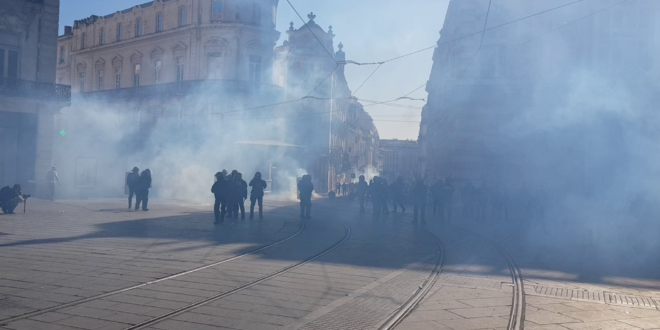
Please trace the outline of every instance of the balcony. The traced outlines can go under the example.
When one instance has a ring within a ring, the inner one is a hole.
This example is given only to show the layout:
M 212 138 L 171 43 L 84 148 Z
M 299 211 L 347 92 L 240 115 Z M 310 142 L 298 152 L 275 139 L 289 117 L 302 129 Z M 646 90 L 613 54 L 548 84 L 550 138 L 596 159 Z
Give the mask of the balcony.
M 87 92 L 77 95 L 84 97 L 96 97 L 114 101 L 119 100 L 128 100 L 133 101 L 138 100 L 161 99 L 164 97 L 179 97 L 192 95 L 196 93 L 203 95 L 220 95 L 235 96 L 239 95 L 246 96 L 270 96 L 276 98 L 283 94 L 283 88 L 279 86 L 266 84 L 260 84 L 248 81 L 230 80 L 192 80 L 170 83 L 164 83 L 135 87 L 108 89 L 99 91 Z
M 54 103 L 64 106 L 70 105 L 71 101 L 71 87 L 67 85 L 61 85 L 57 84 L 9 78 L 2 77 L 4 78 L 0 78 L 0 97 L 7 97 L 27 99 L 39 102 Z

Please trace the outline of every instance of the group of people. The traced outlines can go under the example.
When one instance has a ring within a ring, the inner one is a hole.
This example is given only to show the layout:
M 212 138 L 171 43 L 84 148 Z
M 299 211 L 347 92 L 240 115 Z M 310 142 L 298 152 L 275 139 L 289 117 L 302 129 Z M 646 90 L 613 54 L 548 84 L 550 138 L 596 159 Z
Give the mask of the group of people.
M 452 214 L 451 209 L 451 205 L 454 192 L 454 188 L 450 181 L 444 182 L 440 179 L 430 187 L 425 184 L 425 179 L 419 179 L 411 183 L 400 176 L 391 184 L 384 178 L 376 176 L 367 184 L 365 176 L 361 175 L 357 184 L 355 184 L 355 192 L 359 201 L 361 214 L 366 212 L 365 205 L 371 200 L 373 207 L 373 215 L 377 218 L 384 214 L 390 214 L 390 208 L 388 203 L 392 202 L 392 210 L 395 214 L 399 208 L 405 213 L 409 200 L 414 207 L 414 218 L 416 222 L 419 217 L 425 223 L 426 206 L 429 199 L 432 201 L 433 211 L 433 215 L 442 219 L 451 220 Z
M 215 174 L 216 181 L 212 186 L 211 191 L 214 195 L 215 199 L 214 207 L 215 223 L 223 223 L 226 216 L 230 218 L 238 219 L 240 210 L 241 219 L 245 219 L 245 208 L 244 204 L 248 196 L 248 185 L 246 181 L 242 179 L 242 174 L 235 170 L 229 174 L 224 170 Z M 262 179 L 262 174 L 257 171 L 249 184 L 251 188 L 250 197 L 250 219 L 254 219 L 254 211 L 255 205 L 258 205 L 259 211 L 259 218 L 263 220 L 263 202 L 264 192 L 267 187 L 266 181 Z
M 149 189 L 151 188 L 152 180 L 151 170 L 147 169 L 140 173 L 138 167 L 134 167 L 131 173 L 128 174 L 126 178 L 126 184 L 128 187 L 129 192 L 128 201 L 128 209 L 132 209 L 132 202 L 134 194 L 136 198 L 135 211 L 139 210 L 141 205 L 143 211 L 149 211 L 148 207 L 149 195 Z

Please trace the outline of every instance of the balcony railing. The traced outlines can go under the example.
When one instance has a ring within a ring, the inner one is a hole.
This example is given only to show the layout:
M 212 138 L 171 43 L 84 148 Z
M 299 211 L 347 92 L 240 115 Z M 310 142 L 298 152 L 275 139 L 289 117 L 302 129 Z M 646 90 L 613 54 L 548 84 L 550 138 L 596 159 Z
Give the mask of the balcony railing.
M 67 85 L 62 85 L 51 83 L 24 80 L 12 78 L 0 78 L 0 96 L 6 97 L 21 98 L 28 99 L 39 102 L 43 102 L 56 103 L 64 105 L 69 105 L 71 102 L 71 87 Z
M 130 100 L 149 99 L 167 96 L 183 96 L 192 95 L 196 93 L 208 95 L 225 95 L 229 96 L 238 95 L 279 95 L 284 91 L 280 86 L 256 83 L 247 81 L 229 80 L 192 80 L 170 83 L 164 83 L 134 87 L 107 89 L 99 91 L 86 92 L 79 95 L 85 97 L 95 97 L 106 98 L 112 100 Z

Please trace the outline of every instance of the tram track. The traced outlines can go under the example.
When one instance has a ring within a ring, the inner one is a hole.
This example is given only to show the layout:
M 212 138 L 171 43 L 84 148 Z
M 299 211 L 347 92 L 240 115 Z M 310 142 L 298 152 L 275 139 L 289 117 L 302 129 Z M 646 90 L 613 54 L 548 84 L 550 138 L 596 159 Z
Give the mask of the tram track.
M 165 314 L 140 323 L 127 328 L 124 330 L 135 330 L 144 328 L 164 321 L 194 309 L 219 300 L 231 295 L 245 290 L 300 267 L 313 261 L 331 252 L 348 240 L 351 234 L 351 229 L 347 224 L 342 222 L 345 230 L 344 236 L 331 246 L 314 255 L 296 263 L 288 266 L 277 271 L 225 292 L 220 293 Z
M 502 246 L 487 238 L 470 230 L 455 226 L 451 226 L 452 229 L 460 230 L 477 237 L 491 246 L 501 254 L 505 260 L 510 272 L 513 286 L 512 305 L 507 326 L 507 330 L 523 330 L 525 317 L 525 297 L 522 273 L 514 260 Z M 441 255 L 438 260 L 434 268 L 424 283 L 420 285 L 418 290 L 390 317 L 377 329 L 381 330 L 389 330 L 394 329 L 407 317 L 414 311 L 428 294 L 441 275 L 445 265 L 447 250 L 441 239 L 430 230 L 422 225 L 422 229 L 434 239 L 439 246 Z M 464 243 L 464 240 L 451 246 L 456 247 Z M 335 208 L 335 210 L 341 212 L 348 212 L 344 209 Z
M 501 245 L 482 235 L 467 229 L 455 226 L 452 226 L 452 228 L 464 231 L 479 238 L 490 245 L 502 255 L 506 262 L 511 275 L 513 292 L 512 297 L 512 305 L 509 317 L 509 321 L 507 326 L 507 330 L 524 330 L 525 312 L 526 307 L 525 298 L 524 285 L 522 273 L 512 257 L 510 255 Z
M 305 222 L 295 217 L 291 217 L 301 225 L 296 232 L 280 240 L 264 245 L 252 250 L 216 262 L 191 269 L 151 281 L 146 282 L 120 289 L 77 300 L 70 302 L 8 318 L 0 319 L 0 326 L 5 326 L 10 323 L 48 313 L 83 304 L 92 301 L 124 293 L 151 285 L 170 280 L 194 273 L 236 260 L 244 257 L 258 253 L 270 248 L 281 244 L 292 239 L 297 236 L 305 230 Z M 268 237 L 276 234 L 275 232 Z M 276 231 L 280 232 L 282 229 Z

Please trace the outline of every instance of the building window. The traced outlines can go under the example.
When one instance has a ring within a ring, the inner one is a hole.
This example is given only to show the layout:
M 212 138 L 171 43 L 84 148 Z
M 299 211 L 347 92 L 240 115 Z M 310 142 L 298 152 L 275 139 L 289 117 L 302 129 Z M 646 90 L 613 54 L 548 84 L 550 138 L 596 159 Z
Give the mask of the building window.
M 115 67 L 114 71 L 115 73 L 115 88 L 121 88 L 121 68 L 119 67 Z
M 156 22 L 156 32 L 161 32 L 163 29 L 163 13 L 157 13 Z
M 135 37 L 138 37 L 142 36 L 142 20 L 143 19 L 139 18 L 136 20 L 136 24 Z
M 98 89 L 99 91 L 103 89 L 103 82 L 104 70 L 100 69 L 97 71 L 98 81 Z
M 64 46 L 60 46 L 59 55 L 59 63 L 65 63 L 65 48 Z
M 221 76 L 222 70 L 222 53 L 210 53 L 208 56 L 208 79 L 216 80 L 221 79 L 222 75 Z
M 187 7 L 183 6 L 179 8 L 179 27 L 182 27 L 186 25 L 186 8 Z
M 182 57 L 177 57 L 176 60 L 176 81 L 179 82 L 180 82 L 184 80 L 184 58 Z
M 0 77 L 18 78 L 18 51 L 0 48 Z
M 83 72 L 79 73 L 79 91 L 80 93 L 84 92 L 85 80 L 85 74 L 86 73 Z
M 154 82 L 156 83 L 160 83 L 161 81 L 161 77 L 162 61 L 160 60 L 156 60 L 154 63 Z
M 223 18 L 224 1 L 213 1 L 212 6 L 212 15 L 211 20 L 214 21 L 221 21 Z
M 134 67 L 134 87 L 139 87 L 140 85 L 140 71 L 141 65 L 139 64 L 135 64 Z
M 101 28 L 100 33 L 99 41 L 99 45 L 104 45 L 105 43 L 105 29 L 103 28 Z
M 262 17 L 262 10 L 261 5 L 255 2 L 253 4 L 253 12 L 252 21 L 253 25 L 259 26 L 261 25 Z
M 262 60 L 261 56 L 258 56 L 252 55 L 250 56 L 249 57 L 249 78 L 248 80 L 255 82 L 261 82 Z
M 123 30 L 122 27 L 122 23 L 118 23 L 117 26 L 117 36 L 116 40 L 119 41 L 123 40 L 122 39 L 122 34 Z
M 82 33 L 81 38 L 81 49 L 85 49 L 86 47 L 86 37 L 87 37 L 86 33 Z

